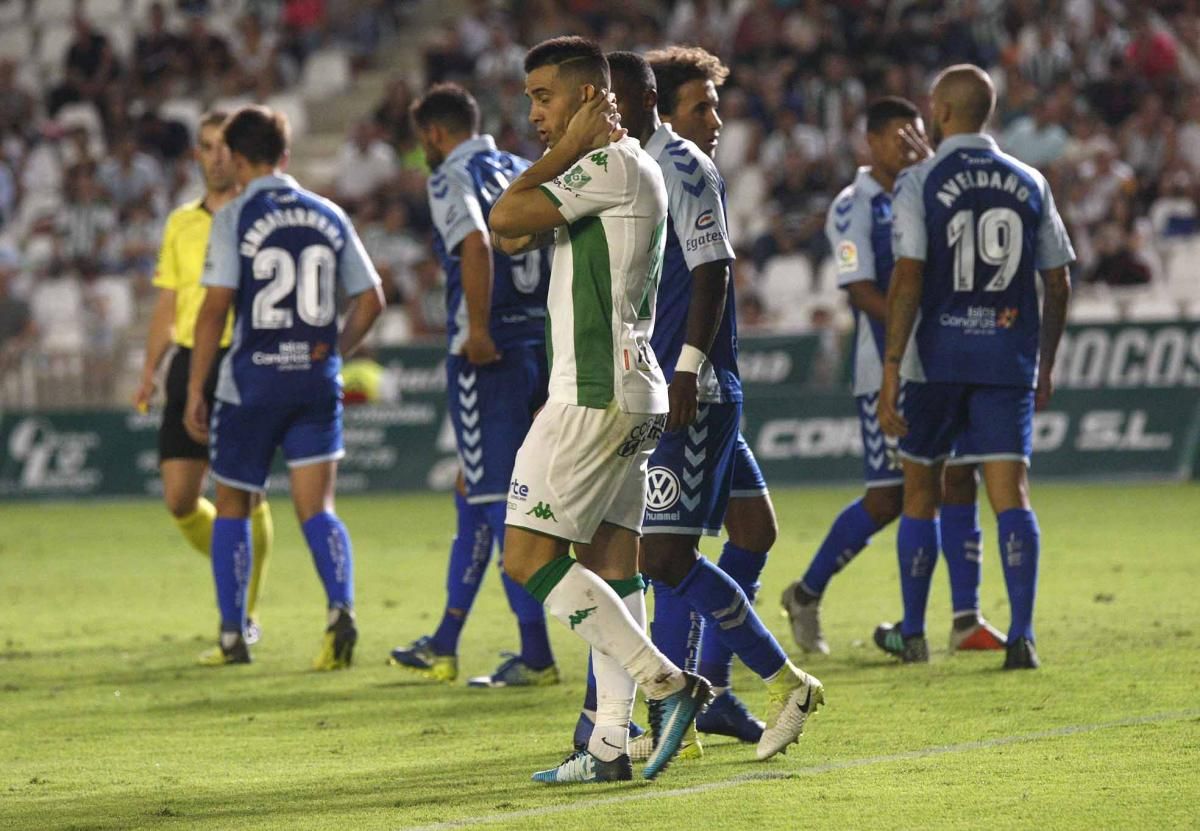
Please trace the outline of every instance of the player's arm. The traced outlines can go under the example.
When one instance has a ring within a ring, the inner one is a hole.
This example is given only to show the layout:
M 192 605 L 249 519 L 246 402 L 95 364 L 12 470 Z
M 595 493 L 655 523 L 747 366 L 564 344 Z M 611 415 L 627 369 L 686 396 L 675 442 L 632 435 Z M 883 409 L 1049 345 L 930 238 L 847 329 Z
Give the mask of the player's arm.
M 465 303 L 467 307 L 468 331 L 464 349 L 465 356 L 471 364 L 480 365 L 493 363 L 501 358 L 490 333 L 490 319 L 494 276 L 492 250 L 487 236 L 481 231 L 474 231 L 464 238 L 460 246 L 461 276 Z
M 850 194 L 843 194 L 831 206 L 827 216 L 825 232 L 836 263 L 838 286 L 847 292 L 848 300 L 855 309 L 880 322 L 885 319 L 887 299 L 876 283 L 875 262 L 871 234 L 873 220 L 869 203 L 855 200 Z
M 924 267 L 927 254 L 927 236 L 922 188 L 923 179 L 910 168 L 898 178 L 893 201 L 892 247 L 896 258 L 889 286 L 885 316 L 884 358 L 878 408 L 880 425 L 889 436 L 899 437 L 907 434 L 907 424 L 899 412 L 900 365 L 917 317 L 923 289 Z
M 897 409 L 900 367 L 919 309 L 923 286 L 924 262 L 909 258 L 901 258 L 896 261 L 887 297 L 883 375 L 881 389 L 879 414 L 880 424 L 889 436 L 903 436 L 907 431 L 907 425 Z
M 184 425 L 189 435 L 198 442 L 207 444 L 208 428 L 208 408 L 204 393 L 205 385 L 213 366 L 227 318 L 237 290 L 225 287 L 209 287 L 197 316 L 187 389 L 187 402 L 184 415 Z
M 887 303 L 887 298 L 873 281 L 859 281 L 847 285 L 845 289 L 852 306 L 874 320 L 882 322 L 886 319 Z
M 160 288 L 151 317 L 146 342 L 144 363 L 139 386 L 133 398 L 133 406 L 142 413 L 146 411 L 155 388 L 155 373 L 172 339 L 176 300 L 176 292 L 172 289 Z
M 1068 301 L 1071 293 L 1071 283 L 1068 266 L 1063 266 L 1043 271 L 1044 292 L 1039 349 L 1039 363 L 1035 404 L 1038 411 L 1046 407 L 1053 393 L 1052 375 L 1057 352 L 1066 323 Z
M 176 290 L 179 281 L 178 266 L 175 254 L 175 213 L 168 219 L 163 235 L 153 283 L 159 290 L 147 335 L 145 359 L 139 387 L 133 398 L 133 406 L 140 411 L 145 411 L 154 392 L 154 378 L 158 365 L 171 342 L 175 314 Z
M 339 350 L 342 355 L 347 355 L 357 348 L 386 305 L 380 278 L 352 224 L 342 215 L 348 242 L 339 254 L 338 273 L 347 294 L 351 298 L 349 307 L 339 338 Z
M 624 137 L 626 131 L 617 126 L 615 100 L 611 94 L 604 91 L 596 92 L 586 86 L 589 97 L 572 118 L 562 138 L 544 155 L 524 172 L 507 188 L 494 205 L 489 216 L 490 229 L 503 237 L 513 238 L 550 231 L 568 222 L 552 194 L 541 187 L 563 174 L 585 154 Z
M 490 231 L 490 241 L 493 248 L 510 257 L 516 256 L 552 245 L 554 241 L 554 230 L 512 238 L 502 236 L 494 231 Z
M 1038 228 L 1037 266 L 1043 278 L 1044 292 L 1039 349 L 1039 364 L 1035 403 L 1036 409 L 1041 410 L 1048 404 L 1053 392 L 1052 375 L 1057 352 L 1066 323 L 1067 308 L 1071 292 L 1071 283 L 1068 265 L 1076 259 L 1074 251 L 1048 185 L 1043 183 L 1044 205 L 1042 220 Z
M 339 352 L 343 355 L 348 355 L 357 348 L 371 327 L 382 312 L 386 304 L 381 285 L 377 284 L 351 298 L 343 327 L 339 337 Z
M 698 407 L 698 374 L 702 361 L 710 350 L 723 318 L 728 289 L 729 271 L 729 259 L 702 263 L 691 270 L 692 290 L 686 326 L 685 343 L 668 389 L 669 403 L 668 430 L 676 430 L 691 424 L 695 419 Z

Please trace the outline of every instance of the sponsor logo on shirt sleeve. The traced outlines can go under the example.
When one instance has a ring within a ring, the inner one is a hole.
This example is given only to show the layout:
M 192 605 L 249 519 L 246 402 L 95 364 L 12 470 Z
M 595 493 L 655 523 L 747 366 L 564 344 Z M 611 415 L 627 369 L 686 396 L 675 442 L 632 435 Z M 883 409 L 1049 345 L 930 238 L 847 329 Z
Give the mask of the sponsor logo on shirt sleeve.
M 859 260 L 857 246 L 852 241 L 844 240 L 838 244 L 836 253 L 839 272 L 844 273 L 854 272 L 859 268 Z

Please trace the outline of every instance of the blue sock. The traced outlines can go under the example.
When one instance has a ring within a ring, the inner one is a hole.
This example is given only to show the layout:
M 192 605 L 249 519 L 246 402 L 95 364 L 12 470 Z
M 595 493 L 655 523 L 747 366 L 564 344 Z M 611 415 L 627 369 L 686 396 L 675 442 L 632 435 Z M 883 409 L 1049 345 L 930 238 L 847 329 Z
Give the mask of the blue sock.
M 354 601 L 353 580 L 353 561 L 351 543 L 345 526 L 337 516 L 327 511 L 313 516 L 303 524 L 302 529 L 313 557 L 314 563 L 326 591 L 328 608 L 353 608 Z
M 509 605 L 518 622 L 521 643 L 520 654 L 525 664 L 535 669 L 543 669 L 555 663 L 550 645 L 543 604 L 501 570 L 501 579 Z M 507 502 L 497 502 L 484 505 L 488 524 L 494 537 L 503 544 Z
M 899 525 L 897 543 L 904 617 L 901 626 L 901 632 L 905 637 L 924 634 L 926 609 L 932 577 L 938 554 L 938 521 L 917 519 L 902 514 Z
M 802 579 L 803 587 L 812 594 L 819 596 L 824 592 L 833 575 L 840 571 L 866 546 L 878 527 L 863 505 L 863 500 L 859 499 L 849 505 L 839 514 L 810 564 Z
M 1015 638 L 1022 637 L 1034 640 L 1032 620 L 1037 583 L 1040 548 L 1040 531 L 1034 511 L 1022 509 L 1012 509 L 998 514 L 998 530 L 1002 561 L 1011 610 L 1011 619 L 1007 642 L 1012 643 Z
M 250 520 L 217 517 L 214 521 L 211 548 L 211 560 L 223 632 L 241 632 L 245 629 L 246 616 L 245 609 L 247 588 L 250 574 L 252 553 Z
M 758 580 L 767 562 L 767 553 L 754 552 L 736 546 L 731 542 L 726 542 L 717 566 L 733 579 L 745 594 L 749 603 L 753 606 L 760 584 Z M 703 632 L 699 670 L 699 674 L 708 679 L 714 687 L 730 687 L 733 652 L 718 638 L 714 626 L 706 626 Z
M 675 588 L 676 593 L 704 616 L 706 623 L 729 649 L 741 659 L 744 664 L 763 679 L 771 678 L 784 667 L 788 657 L 774 637 L 762 623 L 743 591 L 732 578 L 704 557 L 700 557 L 689 573 Z
M 584 700 L 582 709 L 591 714 L 594 721 L 597 704 L 597 699 L 596 680 L 594 674 L 591 654 L 589 649 L 587 680 Z
M 943 505 L 940 514 L 940 528 L 941 548 L 947 565 L 951 590 L 952 608 L 955 614 L 967 612 L 976 612 L 980 609 L 979 590 L 982 573 L 982 532 L 979 526 L 978 507 L 975 503 L 967 505 Z
M 446 582 L 447 600 L 442 619 L 432 637 L 432 646 L 437 655 L 456 655 L 459 638 L 469 613 L 481 585 L 493 547 L 493 533 L 483 506 L 472 506 L 461 494 L 455 493 L 457 531 L 451 546 Z
M 695 672 L 698 664 L 704 622 L 702 617 L 696 613 L 691 604 L 668 585 L 659 581 L 651 581 L 654 594 L 654 613 L 650 628 L 651 641 L 675 665 L 687 671 Z

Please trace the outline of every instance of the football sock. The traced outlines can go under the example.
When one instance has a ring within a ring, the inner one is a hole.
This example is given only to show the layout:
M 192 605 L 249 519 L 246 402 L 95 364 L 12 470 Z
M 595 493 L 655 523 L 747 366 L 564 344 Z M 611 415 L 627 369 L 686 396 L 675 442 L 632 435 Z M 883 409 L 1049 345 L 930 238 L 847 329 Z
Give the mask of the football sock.
M 188 543 L 198 552 L 205 556 L 209 556 L 211 552 L 214 523 L 216 516 L 216 509 L 212 502 L 202 496 L 198 500 L 194 511 L 186 516 L 182 517 L 175 517 L 175 521 L 180 531 Z
M 776 698 L 785 696 L 795 689 L 802 676 L 799 669 L 788 659 L 782 668 L 773 675 L 764 679 L 770 696 Z
M 774 637 L 766 628 L 749 602 L 745 593 L 732 578 L 705 558 L 701 556 L 689 572 L 674 590 L 704 616 L 707 626 L 713 629 L 715 635 L 754 672 L 764 679 L 777 673 L 786 663 L 788 657 Z
M 431 639 L 433 651 L 440 655 L 456 655 L 459 639 L 468 614 L 479 591 L 492 552 L 493 535 L 484 506 L 471 506 L 461 494 L 455 493 L 457 524 L 456 534 L 451 546 L 446 582 L 447 600 L 442 619 Z
M 593 652 L 591 658 L 597 690 L 595 725 L 588 746 L 588 751 L 601 760 L 610 761 L 627 752 L 629 722 L 632 716 L 636 691 L 636 683 L 614 658 L 599 652 Z M 636 624 L 644 630 L 645 612 L 644 584 L 639 576 L 628 580 L 611 580 L 606 582 L 620 598 Z
M 520 655 L 523 662 L 532 669 L 544 669 L 555 663 L 549 640 L 544 611 L 541 603 L 520 585 L 501 570 L 501 578 L 509 606 L 517 620 L 520 634 Z M 507 502 L 495 502 L 485 506 L 492 531 L 496 538 L 502 542 L 504 538 L 504 524 L 507 508 Z
M 833 576 L 847 565 L 868 543 L 872 535 L 879 529 L 863 504 L 863 500 L 859 499 L 844 508 L 834 522 L 802 578 L 802 584 L 811 595 L 821 596 Z
M 926 608 L 932 577 L 938 554 L 938 521 L 917 519 L 902 514 L 898 528 L 897 545 L 904 616 L 901 625 L 901 633 L 905 637 L 924 634 Z
M 302 529 L 312 554 L 315 565 L 326 592 L 328 609 L 352 608 L 354 599 L 353 584 L 353 563 L 351 543 L 344 525 L 335 514 L 323 512 L 315 515 L 303 524 Z
M 247 586 L 251 569 L 251 525 L 250 520 L 218 517 L 213 521 L 211 558 L 222 631 L 241 634 L 245 625 L 245 603 Z
M 940 514 L 940 534 L 941 548 L 948 569 L 951 592 L 952 609 L 955 614 L 971 612 L 978 612 L 982 562 L 981 548 L 982 532 L 979 526 L 978 507 L 975 503 L 967 505 L 943 505 Z
M 568 556 L 556 558 L 537 571 L 526 584 L 526 589 L 543 603 L 548 611 L 591 645 L 597 651 L 613 657 L 652 698 L 664 698 L 684 688 L 685 680 L 679 668 L 670 662 L 650 641 L 643 629 L 633 618 L 620 598 L 603 580 Z
M 752 607 L 761 584 L 757 581 L 767 562 L 767 553 L 754 552 L 736 546 L 731 542 L 726 542 L 717 566 L 733 579 L 745 594 L 749 603 Z M 733 653 L 716 634 L 715 627 L 707 626 L 703 632 L 699 674 L 709 680 L 713 687 L 725 689 L 730 686 Z
M 593 652 L 589 649 L 588 669 L 584 700 L 582 708 L 582 712 L 586 715 L 594 722 L 596 717 L 597 698 L 596 685 L 596 680 L 594 672 Z
M 703 618 L 673 589 L 665 583 L 656 580 L 651 582 L 654 593 L 654 618 L 650 628 L 652 641 L 672 663 L 686 670 L 694 672 L 698 664 L 701 636 L 703 629 Z
M 247 597 L 247 617 L 257 617 L 258 603 L 268 562 L 273 545 L 274 532 L 271 512 L 268 502 L 264 498 L 251 513 L 252 564 Z
M 999 514 L 997 518 L 1002 561 L 1011 610 L 1011 618 L 1007 641 L 1012 644 L 1016 638 L 1023 637 L 1034 640 L 1032 620 L 1037 583 L 1040 551 L 1040 531 L 1034 511 L 1022 509 L 1010 509 Z

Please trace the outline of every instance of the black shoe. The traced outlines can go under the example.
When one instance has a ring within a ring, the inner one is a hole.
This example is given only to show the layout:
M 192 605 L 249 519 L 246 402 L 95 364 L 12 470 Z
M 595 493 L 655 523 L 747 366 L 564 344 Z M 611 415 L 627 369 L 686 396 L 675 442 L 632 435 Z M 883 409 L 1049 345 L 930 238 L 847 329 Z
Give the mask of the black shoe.
M 878 647 L 889 654 L 901 659 L 905 663 L 925 663 L 929 661 L 928 645 L 924 635 L 902 636 L 900 624 L 883 623 L 878 626 L 874 633 L 874 641 Z
M 338 615 L 334 622 L 327 627 L 321 651 L 313 662 L 313 668 L 319 671 L 329 671 L 349 668 L 352 663 L 352 657 L 357 638 L 354 613 L 344 608 L 338 610 Z
M 1022 637 L 1018 637 L 1008 644 L 1006 648 L 1006 658 L 1003 666 L 1004 670 L 1023 669 L 1036 669 L 1041 666 L 1032 640 Z
M 228 646 L 224 643 L 225 639 L 220 637 L 217 646 L 202 653 L 198 658 L 198 663 L 205 666 L 222 666 L 230 664 L 250 664 L 252 661 L 245 638 L 239 634 Z

